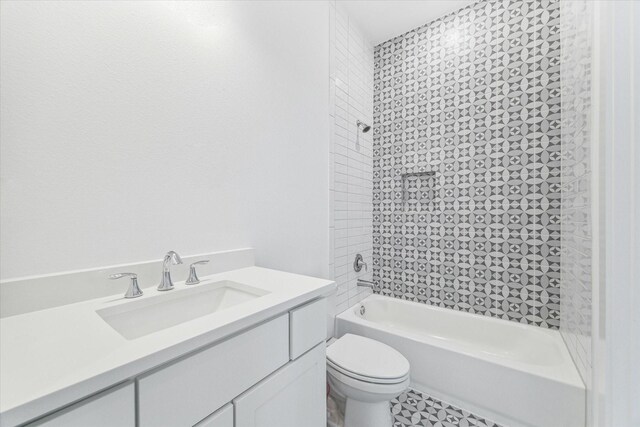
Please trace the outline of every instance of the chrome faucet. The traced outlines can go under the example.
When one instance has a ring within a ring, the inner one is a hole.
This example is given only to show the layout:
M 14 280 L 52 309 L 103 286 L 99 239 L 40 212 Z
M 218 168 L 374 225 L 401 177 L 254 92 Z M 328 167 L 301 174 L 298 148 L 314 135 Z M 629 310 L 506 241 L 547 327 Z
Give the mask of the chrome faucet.
M 158 291 L 167 291 L 173 289 L 174 287 L 171 277 L 170 270 L 170 265 L 182 264 L 182 260 L 178 254 L 173 251 L 169 251 L 165 256 L 163 260 L 163 273 L 161 281 L 157 288 Z
M 371 288 L 369 289 L 375 290 L 376 285 L 375 282 L 363 279 L 357 279 L 357 286 L 362 287 Z

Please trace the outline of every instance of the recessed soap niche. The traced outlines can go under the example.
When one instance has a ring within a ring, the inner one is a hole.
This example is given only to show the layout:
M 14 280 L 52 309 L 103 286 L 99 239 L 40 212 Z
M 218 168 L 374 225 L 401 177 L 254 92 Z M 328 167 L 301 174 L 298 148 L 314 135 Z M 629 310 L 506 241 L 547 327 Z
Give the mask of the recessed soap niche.
M 403 211 L 408 213 L 413 212 L 419 212 L 430 211 L 434 202 L 436 202 L 436 172 L 431 170 L 421 170 L 401 173 L 398 178 L 402 200 Z

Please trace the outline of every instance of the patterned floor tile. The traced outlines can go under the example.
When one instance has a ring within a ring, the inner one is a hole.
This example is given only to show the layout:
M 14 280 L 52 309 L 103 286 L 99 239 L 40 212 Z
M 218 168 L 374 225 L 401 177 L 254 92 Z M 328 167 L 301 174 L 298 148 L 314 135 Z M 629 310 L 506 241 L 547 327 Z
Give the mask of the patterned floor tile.
M 391 409 L 394 419 L 393 427 L 503 427 L 496 423 L 482 418 L 467 411 L 460 409 L 424 394 L 415 390 L 410 389 L 391 401 Z

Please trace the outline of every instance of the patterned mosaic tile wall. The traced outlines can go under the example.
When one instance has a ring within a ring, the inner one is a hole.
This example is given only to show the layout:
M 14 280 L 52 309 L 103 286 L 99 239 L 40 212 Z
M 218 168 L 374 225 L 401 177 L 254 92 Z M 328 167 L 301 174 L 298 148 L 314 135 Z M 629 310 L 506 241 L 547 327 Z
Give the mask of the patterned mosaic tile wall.
M 374 212 L 373 217 L 374 279 L 380 282 L 382 294 L 444 307 L 557 329 L 560 322 L 560 87 L 559 2 L 555 0 L 482 1 L 376 46 L 374 70 Z
M 561 316 L 560 329 L 569 350 L 588 389 L 591 389 L 591 310 L 592 302 L 591 269 L 591 206 L 590 127 L 589 123 L 590 105 L 590 67 L 591 59 L 590 28 L 592 3 L 586 0 L 562 1 L 561 12 L 561 41 L 562 145 L 562 185 L 561 226 L 562 230 L 561 257 Z

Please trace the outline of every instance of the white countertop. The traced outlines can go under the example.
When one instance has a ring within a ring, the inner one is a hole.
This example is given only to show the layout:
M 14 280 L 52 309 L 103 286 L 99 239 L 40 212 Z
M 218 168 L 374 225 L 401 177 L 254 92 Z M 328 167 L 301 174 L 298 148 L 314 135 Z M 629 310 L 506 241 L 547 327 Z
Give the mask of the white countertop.
M 254 325 L 312 299 L 329 293 L 336 284 L 331 281 L 256 267 L 250 267 L 200 278 L 203 282 L 230 280 L 263 289 L 271 293 L 250 301 L 132 340 L 127 340 L 114 330 L 97 314 L 96 310 L 130 302 L 120 296 L 111 296 L 0 319 L 0 426 L 8 426 L 22 423 L 138 375 L 148 370 Z M 144 296 L 130 301 L 136 301 L 165 293 L 146 288 Z M 183 282 L 177 282 L 173 293 L 188 289 Z

